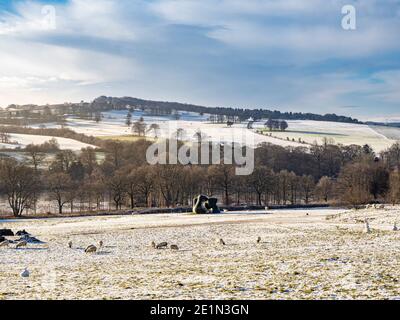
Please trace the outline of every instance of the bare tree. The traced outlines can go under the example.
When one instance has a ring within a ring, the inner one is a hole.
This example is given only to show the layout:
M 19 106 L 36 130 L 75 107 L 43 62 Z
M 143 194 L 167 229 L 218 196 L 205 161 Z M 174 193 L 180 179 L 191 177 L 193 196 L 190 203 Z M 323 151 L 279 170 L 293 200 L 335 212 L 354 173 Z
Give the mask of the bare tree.
M 334 191 L 335 186 L 335 182 L 330 178 L 326 176 L 325 176 L 321 178 L 316 187 L 316 193 L 319 198 L 322 199 L 326 202 L 328 202 L 332 196 Z
M 185 132 L 186 131 L 182 128 L 178 128 L 176 132 L 174 134 L 174 138 L 177 140 L 184 140 Z
M 63 213 L 64 204 L 71 203 L 74 197 L 74 185 L 69 175 L 65 173 L 61 172 L 53 172 L 48 175 L 47 180 L 47 186 L 49 193 L 50 199 L 57 202 L 58 209 L 58 213 L 61 214 Z
M 370 189 L 371 177 L 369 173 L 365 164 L 361 163 L 356 163 L 347 165 L 343 168 L 338 179 L 338 186 L 341 193 L 341 197 L 342 201 L 351 205 L 359 205 L 365 203 L 367 203 L 373 199 L 373 196 Z
M 394 170 L 396 171 L 391 172 L 390 177 L 390 189 L 388 197 L 392 204 L 398 204 L 400 201 L 400 173 L 398 170 Z
M 9 133 L 8 133 L 3 129 L 1 129 L 0 134 L 0 142 L 5 144 L 9 144 L 10 142 L 11 137 Z
M 154 123 L 152 124 L 151 124 L 148 130 L 148 132 L 149 132 L 153 131 L 154 135 L 155 138 L 157 139 L 159 135 L 160 127 L 158 124 Z
M 157 185 L 167 207 L 175 206 L 178 204 L 178 200 L 180 196 L 182 191 L 182 187 L 180 183 L 182 176 L 182 166 L 176 165 L 164 165 L 156 167 L 156 177 Z
M 69 150 L 63 150 L 59 152 L 56 155 L 54 160 L 50 166 L 52 170 L 62 172 L 66 172 L 70 169 L 72 165 L 77 159 L 77 157 L 73 151 Z
M 147 166 L 142 166 L 132 171 L 129 177 L 135 181 L 135 192 L 137 193 L 137 197 L 142 200 L 146 207 L 149 205 L 150 194 L 154 191 L 155 187 L 155 175 L 151 167 Z
M 305 203 L 308 204 L 310 200 L 310 198 L 312 194 L 315 189 L 315 182 L 313 177 L 309 175 L 303 175 L 300 179 L 300 184 L 304 198 Z
M 143 121 L 139 121 L 141 120 L 134 122 L 132 126 L 132 132 L 133 132 L 139 136 L 145 136 L 146 132 L 146 123 Z
M 126 176 L 124 172 L 120 171 L 118 171 L 110 177 L 104 177 L 104 182 L 107 186 L 110 193 L 110 197 L 111 197 L 115 205 L 116 210 L 121 210 L 124 199 L 125 193 L 126 195 L 127 185 Z
M 270 169 L 264 166 L 259 166 L 254 169 L 253 173 L 249 176 L 247 180 L 252 190 L 256 193 L 257 197 L 257 205 L 261 205 L 262 203 L 262 195 L 270 191 L 272 186 L 273 180 L 273 174 Z
M 230 195 L 235 174 L 235 168 L 231 165 L 216 165 L 214 166 L 210 166 L 208 172 L 208 179 L 214 183 L 222 192 L 224 196 L 224 201 L 225 205 L 230 205 Z
M 126 122 L 125 122 L 128 127 L 130 127 L 132 123 L 132 113 L 129 111 L 126 118 Z
M 38 170 L 38 168 L 43 162 L 46 157 L 46 154 L 42 152 L 40 146 L 34 145 L 31 144 L 31 145 L 26 146 L 25 150 L 28 154 L 29 157 L 28 164 L 33 166 L 33 167 L 36 173 Z
M 21 216 L 25 209 L 28 208 L 35 192 L 38 188 L 37 179 L 33 169 L 18 163 L 13 160 L 4 160 L 0 165 L 1 189 L 6 194 L 8 201 L 15 217 Z
M 81 151 L 79 158 L 80 161 L 84 167 L 86 172 L 90 175 L 94 169 L 97 165 L 97 158 L 95 149 L 94 149 L 90 147 L 86 148 L 82 148 Z
M 201 131 L 202 130 L 197 130 L 194 135 L 195 136 L 193 136 L 197 143 L 200 144 L 202 143 L 204 138 L 205 138 L 204 135 Z

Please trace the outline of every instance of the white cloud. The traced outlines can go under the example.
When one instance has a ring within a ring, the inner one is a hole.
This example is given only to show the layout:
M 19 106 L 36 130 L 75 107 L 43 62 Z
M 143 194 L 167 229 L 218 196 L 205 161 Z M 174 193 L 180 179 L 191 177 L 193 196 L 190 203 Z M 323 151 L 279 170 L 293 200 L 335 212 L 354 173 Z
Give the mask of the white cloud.
M 43 28 L 43 21 L 42 6 L 31 1 L 21 3 L 17 6 L 15 14 L 6 13 L 1 16 L 0 33 L 0 104 L 4 106 L 9 103 L 21 101 L 28 101 L 30 96 L 39 103 L 44 103 L 55 98 L 59 100 L 59 94 L 64 88 L 66 92 L 76 91 L 79 86 L 79 91 L 84 92 L 84 86 L 109 83 L 116 81 L 129 81 L 133 78 L 140 76 L 140 68 L 133 58 L 98 50 L 94 47 L 84 45 L 82 37 L 91 37 L 95 43 L 102 39 L 127 41 L 134 39 L 134 28 L 129 28 L 118 20 L 121 9 L 115 1 L 105 0 L 74 0 L 67 5 L 57 5 L 57 28 L 54 30 Z M 32 97 L 32 91 L 39 93 Z M 73 45 L 67 44 L 72 41 Z
M 56 5 L 56 30 L 44 28 L 42 6 L 35 1 L 20 2 L 15 13 L 0 13 L 0 104 L 33 102 L 40 103 L 88 99 L 100 94 L 134 95 L 157 99 L 182 101 L 212 105 L 257 106 L 274 106 L 286 109 L 323 112 L 332 111 L 340 105 L 355 105 L 358 101 L 346 101 L 345 97 L 354 93 L 390 103 L 398 102 L 398 73 L 378 72 L 372 76 L 380 81 L 374 82 L 367 77 L 361 79 L 353 70 L 339 71 L 330 69 L 302 74 L 300 70 L 317 67 L 319 62 L 334 59 L 353 61 L 358 58 L 370 58 L 378 54 L 400 49 L 397 32 L 400 28 L 396 0 L 387 0 L 387 7 L 376 0 L 353 1 L 343 0 L 248 0 L 154 0 L 150 2 L 143 0 L 70 0 L 66 4 Z M 341 5 L 354 1 L 358 14 L 358 28 L 354 33 L 341 29 Z M 278 66 L 293 66 L 293 70 L 278 70 Z
M 367 0 L 355 4 L 358 13 L 359 23 L 356 31 L 346 31 L 342 29 L 341 24 L 342 15 L 341 11 L 342 5 L 350 1 L 324 0 L 318 0 L 300 1 L 288 0 L 263 1 L 259 0 L 251 1 L 225 0 L 216 2 L 212 0 L 194 1 L 167 0 L 154 2 L 151 7 L 156 12 L 171 23 L 175 23 L 199 25 L 212 28 L 208 36 L 229 45 L 242 48 L 279 49 L 291 51 L 296 54 L 302 53 L 308 56 L 306 60 L 315 59 L 321 60 L 333 57 L 363 56 L 386 50 L 400 47 L 397 34 L 392 30 L 400 30 L 400 22 L 395 16 L 381 17 L 375 12 L 382 5 L 372 0 Z M 280 17 L 278 22 L 275 17 Z

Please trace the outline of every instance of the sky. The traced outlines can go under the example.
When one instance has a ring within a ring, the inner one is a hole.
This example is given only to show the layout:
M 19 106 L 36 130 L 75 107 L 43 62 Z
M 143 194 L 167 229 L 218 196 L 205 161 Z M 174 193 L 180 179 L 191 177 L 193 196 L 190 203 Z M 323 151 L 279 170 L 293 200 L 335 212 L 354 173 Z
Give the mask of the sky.
M 209 106 L 264 108 L 285 111 L 344 114 L 362 119 L 384 119 L 400 117 L 400 0 L 150 0 L 0 0 L 0 105 L 36 103 L 35 104 L 89 101 L 100 95 L 115 96 L 130 96 L 156 100 L 185 102 Z M 350 4 L 356 9 L 356 30 L 345 30 L 342 26 L 342 7 Z

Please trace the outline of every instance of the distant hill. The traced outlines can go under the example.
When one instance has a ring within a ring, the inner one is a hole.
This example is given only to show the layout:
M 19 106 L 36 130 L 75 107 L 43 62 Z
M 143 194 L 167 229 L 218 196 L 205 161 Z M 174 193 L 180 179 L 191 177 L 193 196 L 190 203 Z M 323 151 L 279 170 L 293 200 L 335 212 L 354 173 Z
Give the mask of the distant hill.
M 328 114 L 322 115 L 310 113 L 292 112 L 283 112 L 275 110 L 261 109 L 228 108 L 226 107 L 209 107 L 183 103 L 146 100 L 130 97 L 110 97 L 102 96 L 95 99 L 92 103 L 92 107 L 96 110 L 119 109 L 123 109 L 128 106 L 145 110 L 151 111 L 155 113 L 159 112 L 163 114 L 178 111 L 195 112 L 201 114 L 211 114 L 219 116 L 225 116 L 229 118 L 233 118 L 237 117 L 241 120 L 245 120 L 252 118 L 256 120 L 272 118 L 274 119 L 293 120 L 307 120 L 326 121 L 350 123 L 363 123 L 350 117 L 333 114 Z
M 376 126 L 380 126 L 391 127 L 400 128 L 400 122 L 380 122 L 368 121 L 364 123 L 367 125 Z
M 172 115 L 178 111 L 191 112 L 202 114 L 209 114 L 214 116 L 216 122 L 231 121 L 239 120 L 244 121 L 251 118 L 257 121 L 263 119 L 300 120 L 329 121 L 336 122 L 362 124 L 362 122 L 350 117 L 333 114 L 327 114 L 323 115 L 311 113 L 293 112 L 282 112 L 277 110 L 236 108 L 228 107 L 208 107 L 185 103 L 147 100 L 130 97 L 114 97 L 100 96 L 90 103 L 82 101 L 79 103 L 69 103 L 39 106 L 40 105 L 11 105 L 0 112 L 0 117 L 2 111 L 6 117 L 9 112 L 32 112 L 47 109 L 57 110 L 57 113 L 64 114 L 79 110 L 83 113 L 88 113 L 92 114 L 98 112 L 112 110 L 122 110 L 128 107 L 142 110 L 153 115 Z

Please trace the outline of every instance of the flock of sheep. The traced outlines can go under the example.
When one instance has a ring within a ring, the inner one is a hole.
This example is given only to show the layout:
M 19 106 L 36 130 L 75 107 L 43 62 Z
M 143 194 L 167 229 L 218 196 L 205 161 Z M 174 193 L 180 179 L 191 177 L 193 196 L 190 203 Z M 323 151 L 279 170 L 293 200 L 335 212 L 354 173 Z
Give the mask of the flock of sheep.
M 15 248 L 15 249 L 19 249 L 27 246 L 28 244 L 28 242 L 24 240 L 19 241 L 16 245 Z M 5 247 L 9 247 L 11 243 L 9 240 L 5 240 L 0 243 L 0 248 Z
M 170 245 L 166 242 L 157 243 L 152 241 L 150 245 L 153 248 L 159 250 L 164 249 L 168 249 L 178 251 L 179 249 L 178 245 L 174 244 L 170 244 Z M 91 244 L 84 249 L 85 254 L 95 254 L 100 252 L 104 247 L 104 241 L 98 241 L 100 242 L 96 245 Z M 19 249 L 24 248 L 28 246 L 28 241 L 24 240 L 19 240 L 15 245 L 14 249 Z M 10 247 L 11 244 L 14 244 L 14 242 L 6 239 L 0 243 L 0 248 Z M 28 278 L 30 275 L 28 268 L 25 268 L 23 272 L 19 275 L 24 278 Z M 216 244 L 219 245 L 225 246 L 226 242 L 221 238 L 216 238 Z M 69 249 L 73 249 L 73 242 L 69 240 L 68 245 Z M 261 243 L 261 237 L 258 237 L 256 241 L 257 243 Z
M 104 245 L 103 241 L 100 241 L 98 245 L 99 246 L 94 245 L 90 245 L 83 251 L 86 253 L 95 253 L 100 251 L 104 246 Z M 162 242 L 158 244 L 156 244 L 153 240 L 151 243 L 151 247 L 155 249 L 164 249 L 168 248 L 168 244 L 167 242 Z M 15 249 L 18 249 L 22 248 L 27 247 L 28 243 L 27 241 L 23 240 L 21 241 L 20 241 L 16 244 Z M 8 247 L 12 243 L 8 240 L 4 240 L 3 242 L 0 242 L 0 248 L 4 247 Z M 225 241 L 222 239 L 216 239 L 216 243 L 222 245 L 226 245 Z M 179 250 L 178 246 L 172 243 L 169 247 L 172 250 Z M 73 244 L 71 240 L 68 242 L 68 246 L 71 250 L 73 248 Z M 261 237 L 257 237 L 257 243 L 261 243 Z M 365 222 L 368 224 L 368 221 Z

